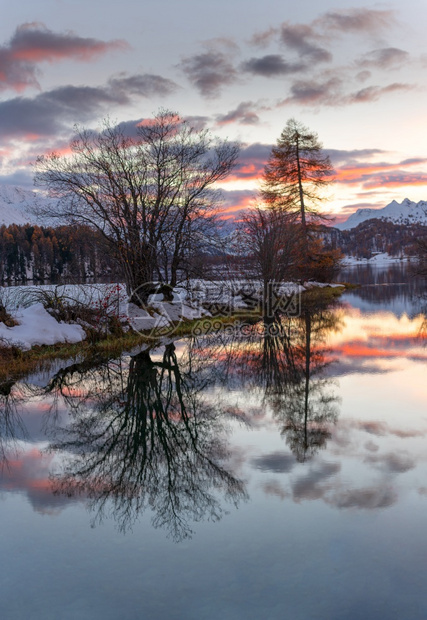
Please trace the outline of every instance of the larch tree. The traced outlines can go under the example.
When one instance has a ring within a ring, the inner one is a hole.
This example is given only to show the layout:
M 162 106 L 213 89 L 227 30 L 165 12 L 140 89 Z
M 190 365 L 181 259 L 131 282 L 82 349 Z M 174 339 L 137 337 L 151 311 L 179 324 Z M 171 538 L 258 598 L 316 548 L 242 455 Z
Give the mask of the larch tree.
M 208 131 L 195 128 L 176 113 L 162 109 L 155 117 L 137 126 L 135 135 L 128 135 L 121 125 L 114 125 L 107 118 L 98 132 L 80 128 L 71 144 L 71 155 L 62 156 L 55 153 L 39 157 L 35 165 L 35 183 L 47 191 L 53 200 L 39 213 L 51 219 L 56 218 L 64 222 L 90 225 L 104 237 L 110 250 L 121 266 L 129 294 L 134 302 L 141 306 L 152 289 L 151 284 L 154 280 L 174 287 L 191 259 L 191 251 L 207 240 L 221 199 L 216 183 L 226 178 L 235 164 L 239 150 L 237 145 L 212 137 Z
M 276 144 L 265 167 L 261 187 L 261 196 L 268 208 L 287 213 L 293 221 L 299 224 L 301 233 L 300 264 L 302 277 L 327 277 L 334 273 L 341 254 L 335 251 L 325 252 L 319 231 L 319 224 L 328 219 L 321 211 L 321 204 L 326 200 L 325 189 L 332 183 L 333 168 L 328 155 L 324 153 L 322 144 L 319 140 L 317 134 L 295 119 L 289 119 Z
M 324 198 L 323 190 L 330 184 L 333 168 L 329 158 L 325 153 L 316 133 L 294 119 L 290 119 L 287 123 L 271 153 L 270 157 L 265 167 L 262 181 L 261 196 L 268 206 L 272 208 L 277 208 L 295 216 L 301 224 L 303 235 L 307 241 L 309 224 L 326 218 L 321 212 L 319 207 Z

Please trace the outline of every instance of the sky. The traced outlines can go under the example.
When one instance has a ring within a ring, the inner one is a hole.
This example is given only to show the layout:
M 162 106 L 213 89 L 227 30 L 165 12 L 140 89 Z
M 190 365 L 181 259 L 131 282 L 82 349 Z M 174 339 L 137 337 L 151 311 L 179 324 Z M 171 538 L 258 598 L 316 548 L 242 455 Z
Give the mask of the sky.
M 140 122 L 164 107 L 177 112 L 199 127 L 207 127 L 214 135 L 242 142 L 238 167 L 223 185 L 226 213 L 231 216 L 252 203 L 269 153 L 289 118 L 296 118 L 317 133 L 337 172 L 323 209 L 340 221 L 360 207 L 381 208 L 394 199 L 427 200 L 427 42 L 425 37 L 427 2 L 415 0 L 368 3 L 355 0 L 302 0 L 298 2 L 226 0 L 203 4 L 195 0 L 153 0 L 112 2 L 97 0 L 23 0 L 13 3 L 0 0 L 3 8 L 0 26 L 0 185 L 32 187 L 32 164 L 37 156 L 54 150 L 65 153 L 75 124 L 96 128 L 107 115 L 116 122 Z

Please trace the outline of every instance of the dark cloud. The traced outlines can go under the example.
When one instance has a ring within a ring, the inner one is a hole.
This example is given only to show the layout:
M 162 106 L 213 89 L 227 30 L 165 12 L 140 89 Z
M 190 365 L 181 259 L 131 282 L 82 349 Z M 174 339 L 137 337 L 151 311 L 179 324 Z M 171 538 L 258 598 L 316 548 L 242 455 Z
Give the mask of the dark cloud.
M 383 69 L 394 68 L 401 65 L 408 60 L 409 56 L 407 52 L 401 49 L 392 47 L 385 48 L 374 50 L 364 55 L 358 62 L 359 65 L 363 67 L 375 67 Z
M 295 103 L 303 105 L 315 106 L 322 105 L 333 106 L 342 104 L 342 81 L 338 78 L 332 78 L 323 82 L 317 82 L 314 80 L 298 80 L 291 86 L 290 95 L 278 105 L 294 104 Z
M 369 441 L 364 444 L 365 449 L 369 451 L 370 452 L 378 452 L 379 448 L 378 444 L 377 444 L 372 441 Z
M 229 59 L 229 54 L 218 50 L 208 50 L 206 52 L 189 57 L 183 59 L 180 66 L 190 81 L 199 91 L 205 97 L 212 98 L 219 95 L 223 86 L 233 83 L 239 78 L 236 70 Z
M 210 121 L 210 117 L 206 116 L 198 115 L 193 115 L 191 116 L 187 116 L 186 115 L 185 120 L 189 122 L 191 126 L 195 128 L 197 130 L 202 130 L 206 128 Z
M 237 123 L 245 125 L 254 125 L 259 123 L 260 121 L 257 111 L 257 107 L 251 102 L 242 102 L 234 109 L 223 115 L 217 115 L 216 120 L 218 125 L 225 125 L 231 123 Z
M 0 103 L 0 136 L 11 138 L 20 138 L 35 139 L 39 137 L 51 136 L 62 132 L 68 123 L 85 122 L 95 117 L 113 105 L 121 106 L 130 103 L 134 95 L 149 97 L 153 95 L 163 95 L 174 87 L 173 83 L 159 76 L 147 75 L 138 75 L 112 79 L 107 85 L 98 87 L 80 86 L 65 86 L 42 93 L 32 98 L 16 97 Z
M 414 88 L 412 85 L 403 83 L 393 83 L 384 87 L 370 86 L 355 92 L 344 98 L 341 102 L 350 104 L 357 103 L 365 103 L 379 100 L 384 94 L 395 92 L 412 90 Z
M 300 57 L 312 64 L 315 63 L 328 62 L 332 60 L 332 54 L 326 49 L 317 45 L 314 41 L 318 36 L 314 30 L 310 25 L 283 23 L 281 27 L 280 36 L 282 42 L 287 47 L 297 52 Z
M 242 148 L 239 154 L 237 165 L 233 171 L 230 178 L 235 180 L 246 179 L 258 179 L 262 173 L 265 165 L 271 153 L 272 145 L 257 143 L 253 143 Z
M 221 192 L 223 199 L 223 207 L 220 215 L 227 217 L 232 215 L 235 216 L 249 208 L 253 205 L 256 196 L 255 192 L 248 190 L 228 190 L 222 189 Z
M 388 453 L 383 455 L 373 454 L 369 455 L 365 458 L 365 462 L 373 465 L 385 472 L 393 474 L 400 473 L 404 473 L 415 468 L 416 464 L 415 460 L 410 457 L 408 453 L 401 452 L 399 453 Z
M 378 487 L 355 489 L 351 489 L 340 491 L 325 499 L 326 503 L 340 509 L 347 509 L 351 508 L 362 509 L 371 509 L 386 508 L 396 503 L 398 499 L 397 493 L 393 489 L 382 487 Z
M 372 435 L 379 436 L 383 436 L 392 435 L 401 438 L 408 438 L 423 437 L 426 435 L 426 431 L 422 430 L 410 430 L 398 429 L 391 427 L 386 422 L 372 421 L 354 421 L 356 420 L 347 422 L 349 427 L 358 429 Z
M 375 86 L 369 86 L 349 94 L 345 94 L 343 81 L 339 78 L 331 78 L 325 81 L 303 80 L 296 81 L 291 87 L 289 96 L 278 104 L 279 106 L 298 103 L 296 104 L 311 106 L 340 106 L 361 103 L 367 103 L 379 100 L 384 95 L 396 92 L 412 90 L 414 88 L 411 84 L 397 83 L 393 83 L 383 87 Z
M 261 486 L 265 494 L 275 496 L 282 500 L 286 499 L 290 495 L 278 482 L 273 480 L 265 483 Z
M 327 154 L 335 165 L 344 163 L 353 162 L 359 159 L 366 159 L 381 154 L 385 153 L 387 152 L 381 149 L 371 148 L 369 149 L 354 149 L 350 150 L 338 149 L 324 149 L 325 154 Z
M 241 67 L 243 71 L 257 75 L 268 77 L 281 76 L 297 73 L 307 69 L 307 65 L 300 62 L 294 63 L 289 63 L 285 61 L 282 55 L 276 54 L 271 54 L 256 58 L 252 58 L 242 63 Z
M 283 473 L 291 471 L 295 464 L 295 458 L 291 453 L 278 452 L 266 454 L 252 460 L 252 464 L 255 468 L 265 472 L 267 471 L 277 473 Z
M 374 34 L 389 28 L 395 23 L 394 13 L 390 10 L 380 10 L 364 8 L 353 8 L 327 12 L 314 22 L 315 25 L 328 30 L 334 30 L 340 32 L 356 32 Z
M 325 489 L 321 483 L 337 474 L 341 469 L 341 465 L 338 463 L 321 463 L 310 469 L 308 474 L 297 479 L 295 483 L 292 485 L 293 497 L 294 501 L 309 500 L 314 500 L 323 497 L 325 493 Z
M 0 90 L 10 88 L 21 90 L 30 86 L 38 87 L 37 76 L 37 65 L 42 62 L 56 62 L 68 58 L 81 61 L 88 61 L 111 50 L 124 49 L 129 47 L 126 42 L 118 40 L 107 42 L 92 38 L 86 38 L 80 37 L 71 32 L 59 34 L 50 30 L 40 23 L 27 23 L 18 27 L 8 44 L 0 47 Z
M 165 96 L 175 92 L 178 88 L 176 83 L 159 75 L 151 74 L 127 75 L 123 73 L 118 76 L 110 79 L 108 83 L 112 91 L 117 93 L 121 92 L 127 96 L 132 95 L 138 95 L 146 97 L 157 96 Z

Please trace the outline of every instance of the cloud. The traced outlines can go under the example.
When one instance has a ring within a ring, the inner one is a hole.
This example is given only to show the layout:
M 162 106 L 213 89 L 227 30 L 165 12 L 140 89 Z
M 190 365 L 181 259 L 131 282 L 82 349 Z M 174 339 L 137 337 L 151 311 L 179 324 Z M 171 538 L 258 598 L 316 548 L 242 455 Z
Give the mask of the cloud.
M 290 96 L 279 103 L 279 107 L 288 104 L 298 104 L 312 106 L 324 105 L 333 106 L 342 104 L 342 90 L 343 82 L 338 78 L 331 78 L 327 81 L 303 80 L 299 80 L 293 83 L 290 90 Z
M 66 59 L 70 59 L 87 62 L 112 50 L 123 50 L 129 47 L 124 40 L 116 40 L 105 42 L 97 39 L 80 37 L 71 32 L 57 34 L 50 30 L 42 23 L 34 22 L 24 24 L 18 27 L 8 44 L 0 47 L 0 90 L 11 88 L 20 91 L 28 87 L 38 87 L 37 74 L 37 65 L 42 62 L 56 62 Z
M 295 458 L 291 453 L 275 452 L 274 453 L 266 454 L 253 459 L 252 463 L 255 468 L 265 472 L 286 473 L 291 471 L 295 464 Z
M 267 495 L 274 496 L 278 497 L 282 501 L 288 497 L 289 497 L 289 493 L 283 489 L 283 488 L 278 482 L 273 480 L 266 483 L 262 485 L 263 492 Z
M 328 62 L 332 60 L 332 54 L 326 49 L 315 44 L 314 41 L 318 36 L 314 29 L 309 25 L 303 24 L 291 24 L 286 22 L 281 25 L 280 36 L 281 41 L 287 48 L 295 51 L 305 60 L 315 64 L 324 62 Z
M 253 206 L 256 194 L 250 190 L 225 190 L 223 188 L 221 192 L 224 200 L 221 212 L 222 219 L 233 216 L 237 216 L 241 212 Z
M 381 487 L 366 488 L 342 490 L 325 499 L 327 503 L 339 509 L 357 508 L 358 509 L 371 509 L 386 508 L 396 503 L 398 498 L 397 494 L 393 489 Z
M 36 139 L 61 133 L 69 123 L 83 122 L 98 116 L 105 108 L 109 108 L 113 105 L 119 106 L 128 104 L 134 95 L 149 97 L 156 95 L 164 96 L 176 87 L 174 83 L 159 76 L 148 74 L 114 78 L 104 86 L 95 87 L 66 85 L 37 95 L 31 98 L 21 96 L 0 102 L 0 136 L 13 139 Z
M 364 8 L 353 8 L 327 12 L 315 21 L 314 24 L 323 29 L 337 31 L 340 33 L 364 33 L 375 34 L 389 28 L 394 25 L 395 21 L 394 12 L 391 10 L 380 10 Z
M 403 473 L 415 468 L 417 462 L 412 458 L 410 457 L 408 453 L 400 452 L 402 453 L 388 453 L 383 455 L 373 454 L 368 455 L 364 460 L 367 463 L 372 464 L 383 471 L 390 474 Z
M 217 50 L 212 49 L 205 52 L 184 58 L 181 62 L 180 66 L 190 81 L 204 97 L 211 98 L 217 97 L 224 86 L 235 82 L 238 78 L 238 73 L 229 59 L 230 54 Z
M 355 77 L 357 81 L 362 83 L 367 81 L 372 75 L 370 71 L 366 70 L 364 70 L 359 72 L 358 72 Z
M 165 96 L 175 92 L 178 88 L 177 84 L 171 80 L 155 74 L 143 74 L 129 75 L 122 73 L 118 76 L 110 79 L 108 83 L 111 90 L 117 93 L 122 92 L 125 96 L 134 95 L 139 95 L 144 97 L 159 96 Z
M 197 130 L 197 131 L 202 130 L 206 128 L 210 120 L 210 117 L 201 115 L 192 115 L 188 116 L 185 116 L 185 120 L 189 122 L 189 124 Z
M 367 103 L 376 101 L 386 94 L 402 91 L 412 90 L 414 86 L 409 84 L 401 83 L 394 83 L 384 86 L 369 86 L 349 94 L 345 94 L 344 89 L 344 81 L 337 77 L 333 77 L 323 81 L 308 80 L 299 80 L 294 82 L 291 86 L 290 95 L 279 103 L 278 107 L 290 104 L 296 104 L 316 107 L 317 106 L 329 106 L 333 107 L 363 103 Z
M 345 156 L 341 158 L 345 163 L 340 165 L 336 165 L 340 160 L 339 152 L 337 152 L 337 156 L 331 155 L 331 159 L 336 166 L 336 182 L 344 184 L 353 185 L 361 184 L 365 187 L 377 187 L 381 184 L 392 185 L 399 184 L 424 184 L 426 179 L 425 173 L 421 172 L 408 173 L 404 168 L 408 168 L 419 165 L 423 165 L 427 162 L 427 158 L 414 158 L 406 159 L 396 163 L 384 162 L 368 163 L 370 162 L 357 162 L 358 158 L 364 159 L 363 155 L 355 155 L 354 159 L 350 157 L 346 163 Z M 378 150 L 379 154 L 383 151 Z
M 427 173 L 414 173 L 412 174 L 403 171 L 389 174 L 385 173 L 383 174 L 372 175 L 369 179 L 363 181 L 363 187 L 368 189 L 390 187 L 400 187 L 404 185 L 412 186 L 427 185 Z
M 240 103 L 235 109 L 225 114 L 215 116 L 218 125 L 225 125 L 236 122 L 245 125 L 254 125 L 259 123 L 260 119 L 257 113 L 258 109 L 256 105 L 249 101 Z
M 345 103 L 351 104 L 356 103 L 364 103 L 376 101 L 381 98 L 385 94 L 401 91 L 407 91 L 412 90 L 415 86 L 404 83 L 393 83 L 383 87 L 375 86 L 370 86 L 355 92 L 344 98 L 342 100 L 338 105 Z
M 254 143 L 243 147 L 239 154 L 237 165 L 227 180 L 258 180 L 263 172 L 266 163 L 271 153 L 272 145 L 259 143 Z
M 369 148 L 367 149 L 354 149 L 350 150 L 338 149 L 324 149 L 325 154 L 329 156 L 333 164 L 337 164 L 350 161 L 353 162 L 354 160 L 361 159 L 371 158 L 373 156 L 385 153 L 387 152 L 383 150 L 375 148 Z
M 29 502 L 35 511 L 44 514 L 56 514 L 63 507 L 71 502 L 70 498 L 54 495 L 52 491 L 52 486 L 49 477 L 50 464 L 53 457 L 45 455 L 34 447 L 17 458 L 8 460 L 7 465 L 3 470 L 0 482 L 0 491 L 25 494 Z
M 293 499 L 298 502 L 302 500 L 315 500 L 324 496 L 325 490 L 321 483 L 337 474 L 341 469 L 341 464 L 337 463 L 321 463 L 311 468 L 308 474 L 297 479 L 295 483 L 292 485 Z
M 365 54 L 358 62 L 359 65 L 363 67 L 374 67 L 383 69 L 394 68 L 401 65 L 408 60 L 409 56 L 408 52 L 394 47 L 388 47 L 375 50 Z
M 251 37 L 250 42 L 253 46 L 257 47 L 264 48 L 276 38 L 278 34 L 278 28 L 271 27 L 263 31 L 256 33 Z
M 283 56 L 278 54 L 271 54 L 256 58 L 252 58 L 242 63 L 241 67 L 243 71 L 256 75 L 267 77 L 282 76 L 296 73 L 307 70 L 307 65 L 300 62 L 296 62 L 290 63 L 284 60 Z

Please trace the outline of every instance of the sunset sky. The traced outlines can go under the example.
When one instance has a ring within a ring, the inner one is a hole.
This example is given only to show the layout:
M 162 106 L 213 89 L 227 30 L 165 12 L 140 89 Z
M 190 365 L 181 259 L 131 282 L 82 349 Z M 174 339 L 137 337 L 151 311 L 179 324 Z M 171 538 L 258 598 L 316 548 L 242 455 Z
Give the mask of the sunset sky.
M 106 114 L 116 121 L 138 122 L 165 106 L 218 135 L 243 142 L 239 166 L 231 179 L 224 186 L 227 208 L 231 214 L 249 203 L 271 147 L 290 117 L 296 118 L 317 132 L 336 169 L 337 179 L 325 208 L 341 219 L 359 207 L 382 207 L 393 199 L 427 200 L 427 43 L 425 35 L 427 4 L 424 0 L 367 4 L 356 0 L 288 2 L 269 0 L 259 3 L 234 0 L 201 3 L 195 0 L 155 0 L 110 2 L 72 0 L 25 0 L 8 4 L 0 24 L 0 184 L 32 186 L 31 163 L 39 153 L 66 148 L 75 122 L 94 128 Z

